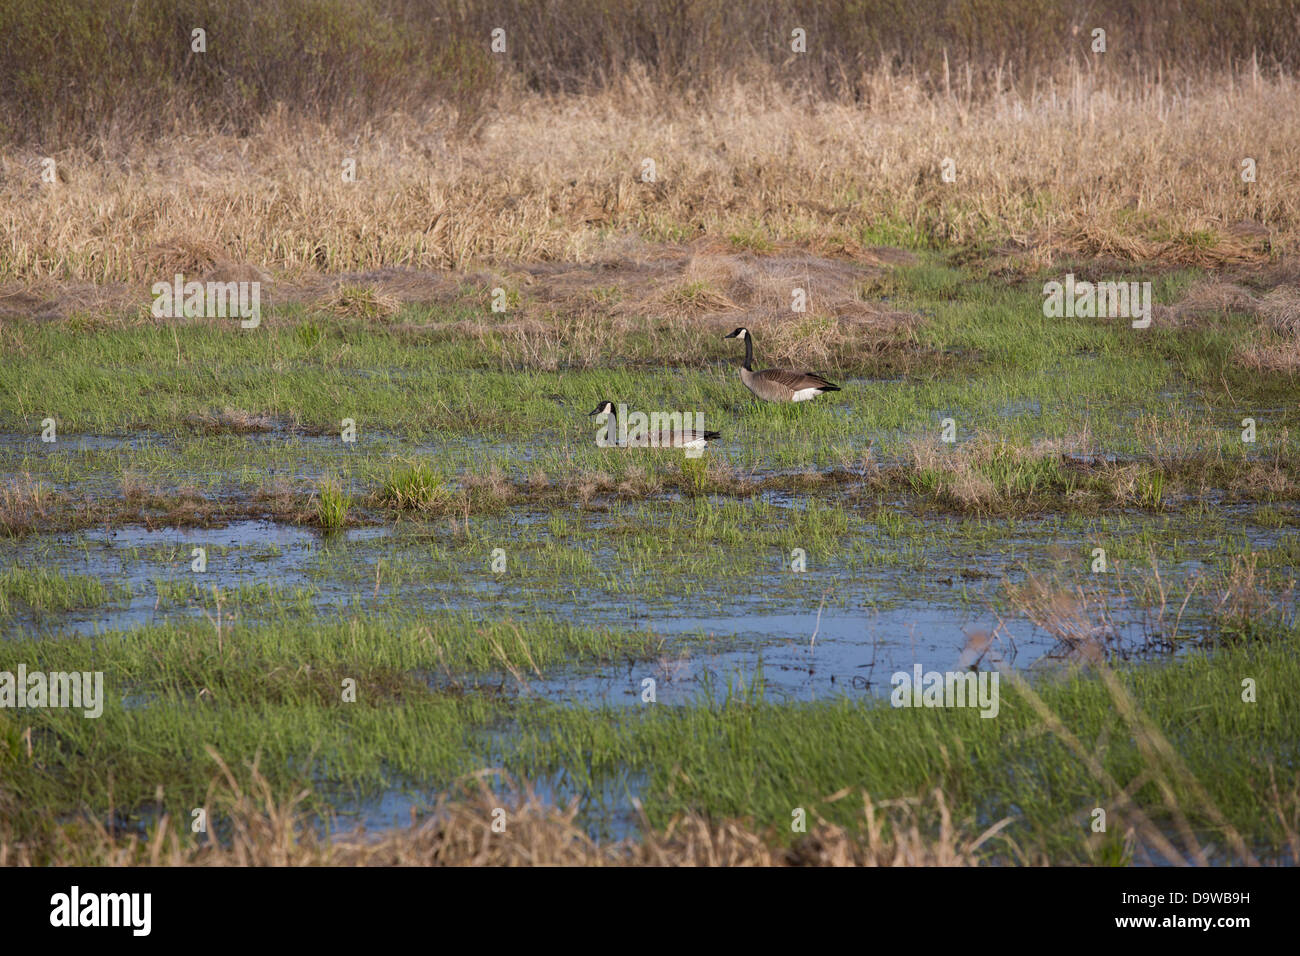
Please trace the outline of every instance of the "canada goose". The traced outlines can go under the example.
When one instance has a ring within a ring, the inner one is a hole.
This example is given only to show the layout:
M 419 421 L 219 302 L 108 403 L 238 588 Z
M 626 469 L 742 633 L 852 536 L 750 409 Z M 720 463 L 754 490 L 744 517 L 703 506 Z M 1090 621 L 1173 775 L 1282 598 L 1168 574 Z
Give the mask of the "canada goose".
M 687 427 L 692 418 L 692 413 L 672 413 L 668 416 L 658 412 L 649 417 L 639 411 L 628 417 L 633 419 L 632 426 L 636 425 L 637 416 L 641 417 L 641 426 L 630 435 L 625 433 L 630 424 L 625 420 L 621 431 L 618 427 L 618 418 L 612 401 L 602 401 L 588 416 L 607 415 L 612 419 L 605 433 L 611 446 L 642 447 L 675 447 L 691 449 L 703 449 L 708 442 L 720 439 L 720 432 Z M 652 430 L 651 425 L 659 422 L 659 427 Z
M 739 327 L 723 338 L 742 338 L 746 348 L 745 359 L 740 369 L 741 381 L 753 395 L 762 400 L 777 402 L 797 402 L 809 400 L 825 392 L 840 390 L 839 386 L 814 373 L 772 368 L 756 372 L 752 368 L 753 356 L 752 335 L 747 328 Z

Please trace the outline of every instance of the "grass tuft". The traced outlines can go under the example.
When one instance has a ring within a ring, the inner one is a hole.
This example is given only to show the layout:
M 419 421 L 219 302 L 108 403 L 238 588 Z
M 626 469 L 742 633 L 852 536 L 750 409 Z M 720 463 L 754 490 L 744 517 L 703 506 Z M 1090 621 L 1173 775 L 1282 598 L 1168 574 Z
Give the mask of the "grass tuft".
M 393 470 L 385 480 L 378 496 L 381 501 L 398 509 L 425 510 L 447 503 L 452 493 L 446 479 L 425 462 L 420 461 L 402 464 Z
M 323 482 L 319 485 L 315 494 L 315 516 L 317 524 L 322 528 L 329 531 L 339 530 L 346 524 L 351 503 L 351 499 L 339 481 L 330 479 Z

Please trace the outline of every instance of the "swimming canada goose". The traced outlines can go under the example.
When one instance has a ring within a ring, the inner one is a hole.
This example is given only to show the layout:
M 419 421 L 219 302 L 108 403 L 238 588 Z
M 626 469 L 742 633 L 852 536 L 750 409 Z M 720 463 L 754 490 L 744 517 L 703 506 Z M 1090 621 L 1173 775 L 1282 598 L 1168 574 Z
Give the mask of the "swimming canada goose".
M 638 415 L 644 424 L 631 435 L 623 435 L 618 427 L 618 418 L 612 401 L 602 401 L 588 416 L 605 415 L 612 416 L 605 434 L 611 438 L 610 445 L 633 447 L 674 447 L 692 449 L 703 449 L 708 442 L 720 439 L 720 432 L 686 427 L 692 418 L 691 413 L 675 413 L 661 418 L 666 418 L 657 434 L 651 435 L 650 422 L 661 417 L 659 412 L 651 419 L 639 411 L 627 417 L 633 419 L 633 426 Z M 631 427 L 625 420 L 624 429 Z M 625 441 L 618 441 L 621 436 Z
M 752 368 L 753 356 L 752 335 L 747 328 L 739 327 L 723 338 L 739 338 L 744 340 L 746 351 L 745 359 L 740 369 L 741 381 L 753 395 L 762 400 L 777 402 L 797 402 L 809 400 L 825 392 L 840 390 L 839 386 L 814 373 L 772 368 L 756 372 Z

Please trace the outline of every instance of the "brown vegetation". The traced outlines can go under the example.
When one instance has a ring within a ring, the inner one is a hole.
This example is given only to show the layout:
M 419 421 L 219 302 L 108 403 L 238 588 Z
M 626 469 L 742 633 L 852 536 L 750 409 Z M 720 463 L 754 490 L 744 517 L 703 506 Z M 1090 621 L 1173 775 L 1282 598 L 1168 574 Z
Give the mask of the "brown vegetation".
M 790 247 L 870 266 L 878 245 L 998 247 L 1034 268 L 1077 254 L 1204 264 L 1256 262 L 1297 247 L 1300 199 L 1286 175 L 1300 137 L 1296 82 L 1230 76 L 1177 89 L 1079 74 L 1074 85 L 1006 90 L 975 102 L 930 92 L 916 79 L 885 72 L 875 76 L 875 94 L 862 103 L 817 102 L 772 89 L 738 86 L 696 103 L 616 90 L 556 100 L 525 94 L 488 121 L 478 142 L 448 141 L 437 118 L 377 117 L 363 129 L 344 130 L 283 112 L 260 117 L 244 135 L 185 128 L 127 145 L 112 159 L 96 148 L 69 146 L 53 156 L 68 182 L 41 182 L 42 151 L 27 146 L 0 157 L 0 284 L 46 280 L 151 283 L 179 271 L 201 277 L 253 276 L 264 270 L 281 280 L 395 268 L 440 269 L 561 261 L 592 265 L 626 255 L 625 236 L 678 244 L 704 235 L 737 258 Z M 720 287 L 703 291 L 705 305 L 744 305 Z M 1242 183 L 1239 165 L 1247 155 L 1258 163 L 1257 182 Z M 681 289 L 664 288 L 660 306 L 682 307 Z M 342 179 L 342 162 L 357 159 L 357 182 Z M 640 181 L 645 158 L 655 160 L 655 182 Z M 954 160 L 956 182 L 943 182 L 939 165 Z M 1259 227 L 1246 236 L 1234 226 L 1245 219 Z
M 579 824 L 577 800 L 562 809 L 545 803 L 527 785 L 517 788 L 514 799 L 505 799 L 470 781 L 461 796 L 441 799 L 418 823 L 377 834 L 361 832 L 322 837 L 297 809 L 306 792 L 278 799 L 254 766 L 250 783 L 245 789 L 215 753 L 208 751 L 223 769 L 223 780 L 214 783 L 214 799 L 229 827 L 229 838 L 193 843 L 187 830 L 165 815 L 149 836 L 114 833 L 96 818 L 55 828 L 47 841 L 38 844 L 15 842 L 0 829 L 0 865 L 221 866 L 273 865 L 408 866 L 976 866 L 976 851 L 996 837 L 1007 820 L 977 833 L 971 825 L 954 823 L 939 789 L 926 800 L 876 802 L 862 792 L 863 824 L 856 833 L 812 817 L 808 833 L 789 846 L 748 821 L 715 821 L 697 814 L 683 815 L 657 831 L 643 820 L 639 838 L 597 844 Z M 493 828 L 497 808 L 506 810 L 504 833 Z M 846 790 L 828 799 L 857 797 Z

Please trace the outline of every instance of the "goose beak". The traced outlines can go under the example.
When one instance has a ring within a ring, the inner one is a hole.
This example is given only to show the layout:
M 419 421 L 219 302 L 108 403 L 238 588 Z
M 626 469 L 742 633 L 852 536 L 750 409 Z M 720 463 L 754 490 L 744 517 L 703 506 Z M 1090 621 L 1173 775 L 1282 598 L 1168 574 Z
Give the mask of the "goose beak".
M 733 332 L 728 334 L 724 336 L 724 339 L 731 339 L 737 337 L 737 333 Z

